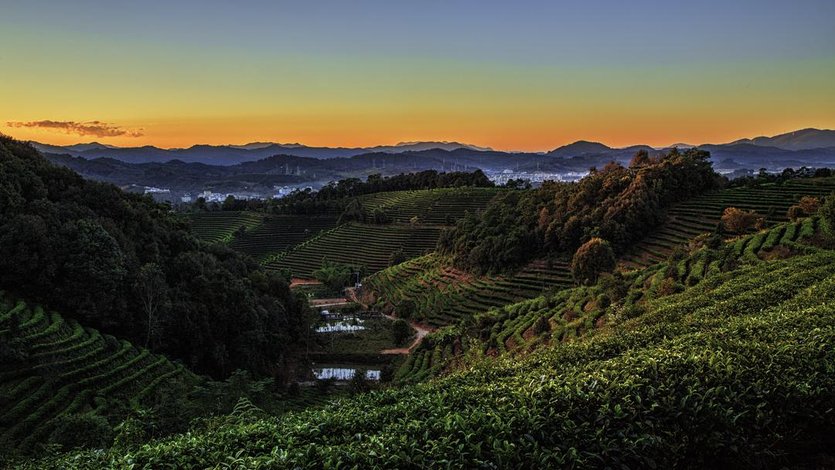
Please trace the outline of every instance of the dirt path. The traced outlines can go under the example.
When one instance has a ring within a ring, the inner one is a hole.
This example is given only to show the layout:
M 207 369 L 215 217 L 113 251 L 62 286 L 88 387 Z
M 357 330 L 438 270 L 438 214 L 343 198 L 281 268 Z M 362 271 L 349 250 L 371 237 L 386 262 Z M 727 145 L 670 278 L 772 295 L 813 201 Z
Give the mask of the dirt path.
M 413 342 L 408 347 L 402 348 L 385 349 L 381 351 L 381 354 L 392 355 L 407 355 L 420 344 L 425 336 L 434 330 L 428 327 L 419 324 L 415 322 L 409 322 L 410 326 L 416 330 L 416 336 Z M 392 320 L 396 320 L 399 318 L 389 315 L 383 315 Z

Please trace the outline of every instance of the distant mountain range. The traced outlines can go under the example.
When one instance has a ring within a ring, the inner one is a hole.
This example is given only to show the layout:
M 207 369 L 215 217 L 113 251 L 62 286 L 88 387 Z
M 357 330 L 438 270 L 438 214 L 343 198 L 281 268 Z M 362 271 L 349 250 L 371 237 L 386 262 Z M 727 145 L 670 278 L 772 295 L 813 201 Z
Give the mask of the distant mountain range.
M 151 146 L 128 148 L 115 147 L 94 142 L 63 147 L 32 143 L 53 162 L 73 169 L 88 178 L 110 182 L 125 187 L 159 187 L 183 194 L 209 190 L 215 192 L 246 192 L 265 195 L 273 193 L 278 186 L 315 186 L 346 177 L 360 177 L 375 173 L 386 175 L 426 170 L 449 171 L 471 171 L 477 169 L 506 177 L 527 177 L 538 172 L 543 179 L 555 174 L 583 174 L 591 167 L 601 167 L 611 161 L 626 163 L 641 149 L 655 155 L 669 150 L 640 145 L 614 149 L 599 142 L 579 141 L 544 153 L 505 152 L 454 142 L 408 142 L 395 145 L 364 148 L 333 148 L 263 142 L 220 146 L 198 145 L 185 149 L 163 149 Z M 776 171 L 787 168 L 835 166 L 835 131 L 807 129 L 772 137 L 760 137 L 723 144 L 705 144 L 698 147 L 710 151 L 715 169 L 726 173 L 763 168 Z
M 771 137 L 762 136 L 751 139 L 742 139 L 734 142 L 731 144 L 749 144 L 766 147 L 773 147 L 786 150 L 808 150 L 835 147 L 835 130 L 821 130 L 809 128 L 779 135 Z
M 465 149 L 477 151 L 488 151 L 492 149 L 454 142 L 407 142 L 389 146 L 380 146 L 364 148 L 324 147 L 311 147 L 300 144 L 285 144 L 266 142 L 258 142 L 241 145 L 197 145 L 187 148 L 165 149 L 153 146 L 131 147 L 116 147 L 95 142 L 65 146 L 57 146 L 32 142 L 35 147 L 43 153 L 66 154 L 87 159 L 102 158 L 111 158 L 129 163 L 146 163 L 176 160 L 192 163 L 201 163 L 217 165 L 232 165 L 257 160 L 276 155 L 286 155 L 321 159 L 336 158 L 347 158 L 367 153 L 380 152 L 390 154 L 434 149 L 449 150 Z
M 276 155 L 284 155 L 319 159 L 348 158 L 371 153 L 396 154 L 434 150 L 484 152 L 494 152 L 489 148 L 455 142 L 405 142 L 395 145 L 358 148 L 334 147 L 311 147 L 296 143 L 290 144 L 267 142 L 255 142 L 242 145 L 197 145 L 187 148 L 165 149 L 153 146 L 133 147 L 116 147 L 95 142 L 63 146 L 56 146 L 34 142 L 34 146 L 44 153 L 64 154 L 87 159 L 110 158 L 129 163 L 147 163 L 177 160 L 188 163 L 201 163 L 215 165 L 232 165 L 259 160 Z M 699 147 L 719 150 L 723 158 L 754 157 L 759 153 L 770 158 L 786 158 L 790 156 L 776 151 L 805 151 L 835 148 L 835 130 L 804 129 L 771 137 L 760 137 L 740 140 L 726 144 L 704 144 Z M 593 158 L 606 157 L 618 160 L 631 157 L 635 152 L 642 149 L 651 152 L 659 150 L 646 145 L 639 145 L 623 148 L 613 148 L 601 143 L 581 140 L 543 153 L 547 156 L 561 158 L 589 157 Z M 519 153 L 499 152 L 508 155 L 541 155 L 537 153 Z M 686 144 L 677 144 L 681 147 L 691 147 Z

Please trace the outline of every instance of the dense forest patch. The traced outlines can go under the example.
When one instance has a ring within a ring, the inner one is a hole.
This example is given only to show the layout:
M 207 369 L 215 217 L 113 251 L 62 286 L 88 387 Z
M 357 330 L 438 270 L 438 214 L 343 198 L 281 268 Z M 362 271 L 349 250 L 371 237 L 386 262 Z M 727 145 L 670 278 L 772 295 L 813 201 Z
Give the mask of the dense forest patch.
M 124 193 L 113 185 L 86 181 L 72 171 L 51 165 L 29 145 L 0 136 L 0 289 L 58 311 L 85 324 L 181 360 L 195 371 L 221 377 L 241 368 L 276 374 L 276 367 L 288 356 L 306 328 L 305 305 L 291 293 L 285 280 L 228 248 L 201 243 L 189 233 L 186 226 L 163 206 L 146 197 Z

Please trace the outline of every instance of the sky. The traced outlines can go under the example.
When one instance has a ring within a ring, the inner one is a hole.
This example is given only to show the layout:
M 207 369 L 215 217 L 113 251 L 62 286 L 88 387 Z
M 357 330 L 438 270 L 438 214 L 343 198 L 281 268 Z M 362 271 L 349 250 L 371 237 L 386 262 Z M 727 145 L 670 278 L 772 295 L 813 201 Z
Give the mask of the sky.
M 582 139 L 620 146 L 635 144 L 716 143 L 810 127 L 835 129 L 835 0 L 716 0 L 456 1 L 246 1 L 182 0 L 84 1 L 0 0 L 0 132 L 22 139 L 57 144 L 97 141 L 120 146 L 156 145 L 164 147 L 268 141 L 323 146 L 368 146 L 420 140 L 460 141 L 505 150 L 541 151 Z

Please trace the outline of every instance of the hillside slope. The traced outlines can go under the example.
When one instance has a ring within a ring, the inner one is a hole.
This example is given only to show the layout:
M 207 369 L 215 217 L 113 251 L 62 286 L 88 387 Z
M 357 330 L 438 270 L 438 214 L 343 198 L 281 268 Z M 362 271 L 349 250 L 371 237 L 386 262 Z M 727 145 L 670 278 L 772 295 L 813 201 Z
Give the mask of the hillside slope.
M 545 348 L 526 356 L 476 361 L 474 367 L 425 384 L 368 394 L 318 410 L 232 425 L 211 433 L 197 433 L 151 443 L 128 452 L 90 453 L 70 458 L 87 465 L 186 466 L 211 467 L 222 463 L 242 468 L 302 468 L 348 466 L 387 468 L 444 464 L 453 468 L 500 467 L 701 467 L 809 465 L 831 460 L 828 445 L 835 427 L 835 301 L 835 254 L 813 249 L 807 254 L 714 274 L 686 292 L 651 301 L 644 315 L 593 334 L 587 339 Z M 37 463 L 43 466 L 61 466 L 61 460 Z
M 482 355 L 493 356 L 509 353 L 524 354 L 544 346 L 574 341 L 606 326 L 643 314 L 648 302 L 700 285 L 709 276 L 733 270 L 742 265 L 754 265 L 816 250 L 808 244 L 821 241 L 821 219 L 811 217 L 781 225 L 746 236 L 734 238 L 720 246 L 695 244 L 692 249 L 679 252 L 660 263 L 643 268 L 604 276 L 597 284 L 552 290 L 531 299 L 481 311 L 460 319 L 458 324 L 441 329 L 427 338 L 397 370 L 396 379 L 402 382 L 416 382 L 442 374 L 469 357 Z
M 441 231 L 439 226 L 414 226 L 402 224 L 374 225 L 369 224 L 347 223 L 328 231 L 323 232 L 288 251 L 283 255 L 266 263 L 265 267 L 269 270 L 288 269 L 294 277 L 313 278 L 312 272 L 321 267 L 323 259 L 357 267 L 364 266 L 371 272 L 375 272 L 388 266 L 392 253 L 402 248 L 407 257 L 416 257 L 434 249 Z
M 190 369 L 222 379 L 238 368 L 273 374 L 277 363 L 298 347 L 307 325 L 306 305 L 295 296 L 281 277 L 265 272 L 260 266 L 228 248 L 202 243 L 190 234 L 182 220 L 170 213 L 169 207 L 155 203 L 148 197 L 126 193 L 112 185 L 89 181 L 67 169 L 54 166 L 29 145 L 0 135 L 0 287 L 13 295 L 61 312 L 85 325 L 183 361 Z
M 3 359 L 0 366 L 0 449 L 14 449 L 19 452 L 30 451 L 45 442 L 62 418 L 94 412 L 100 416 L 111 414 L 124 416 L 123 411 L 131 401 L 141 405 L 158 386 L 176 383 L 194 383 L 199 379 L 183 367 L 130 343 L 82 326 L 76 321 L 66 319 L 59 314 L 3 296 L 0 300 L 0 353 Z

